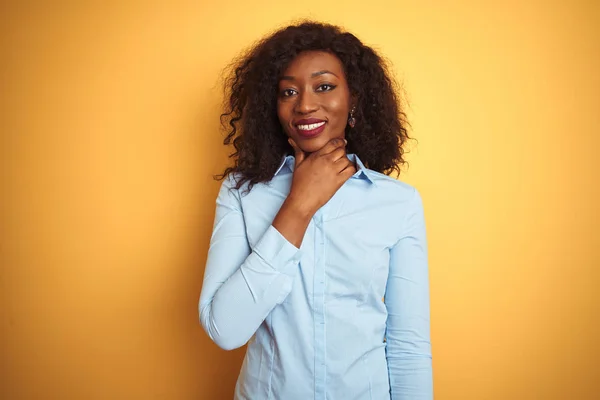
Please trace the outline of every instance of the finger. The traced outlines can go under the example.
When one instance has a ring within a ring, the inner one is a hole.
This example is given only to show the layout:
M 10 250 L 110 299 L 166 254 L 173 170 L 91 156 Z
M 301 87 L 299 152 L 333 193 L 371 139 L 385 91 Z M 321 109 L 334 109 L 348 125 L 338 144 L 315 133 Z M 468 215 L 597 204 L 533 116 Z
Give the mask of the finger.
M 334 150 L 325 156 L 328 158 L 333 162 L 338 162 L 343 159 L 346 158 L 346 151 L 345 147 L 339 147 Z
M 330 153 L 338 148 L 342 147 L 346 147 L 345 146 L 347 142 L 346 139 L 338 137 L 338 138 L 331 139 L 325 146 L 316 152 L 316 154 L 321 155 L 329 154 Z
M 357 171 L 357 170 L 353 163 L 351 161 L 348 166 L 342 170 L 339 174 L 343 176 L 347 179 L 348 179 L 354 175 Z
M 305 152 L 300 149 L 292 138 L 289 138 L 288 141 L 294 150 L 295 154 L 295 166 L 298 166 L 305 158 Z
M 353 169 L 352 175 L 356 171 L 355 164 L 350 160 L 346 157 L 342 157 L 342 158 L 338 160 L 335 164 L 337 166 L 338 172 L 338 173 L 343 174 L 341 173 L 349 172 L 347 170 Z

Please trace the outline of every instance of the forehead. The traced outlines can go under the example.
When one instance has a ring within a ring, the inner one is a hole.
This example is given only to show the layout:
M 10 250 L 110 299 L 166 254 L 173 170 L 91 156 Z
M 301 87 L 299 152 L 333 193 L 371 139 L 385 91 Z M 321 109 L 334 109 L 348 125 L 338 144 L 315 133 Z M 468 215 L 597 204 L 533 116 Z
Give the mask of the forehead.
M 338 57 L 331 53 L 323 51 L 306 51 L 297 55 L 284 70 L 282 75 L 298 77 L 310 77 L 313 73 L 321 71 L 329 71 L 341 78 L 344 77 L 344 69 L 342 64 Z

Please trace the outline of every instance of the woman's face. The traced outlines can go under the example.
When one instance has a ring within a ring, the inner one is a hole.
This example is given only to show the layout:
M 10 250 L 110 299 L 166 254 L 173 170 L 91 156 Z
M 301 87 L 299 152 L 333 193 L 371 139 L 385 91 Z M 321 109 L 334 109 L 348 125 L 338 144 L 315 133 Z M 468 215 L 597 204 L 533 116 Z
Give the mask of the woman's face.
M 311 153 L 320 149 L 331 139 L 345 136 L 345 130 L 351 105 L 351 97 L 341 61 L 333 54 L 321 51 L 308 51 L 299 54 L 285 69 L 279 81 L 278 100 L 277 106 L 279 120 L 288 136 L 292 138 L 303 151 Z

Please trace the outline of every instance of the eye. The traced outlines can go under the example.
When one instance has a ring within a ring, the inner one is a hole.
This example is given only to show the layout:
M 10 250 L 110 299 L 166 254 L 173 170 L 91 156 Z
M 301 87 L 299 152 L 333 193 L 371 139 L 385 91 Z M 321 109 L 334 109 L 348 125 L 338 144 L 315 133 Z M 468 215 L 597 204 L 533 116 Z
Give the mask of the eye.
M 294 89 L 283 89 L 285 90 L 281 91 L 281 96 L 284 97 L 289 97 L 297 93 L 296 92 Z
M 336 86 L 331 84 L 322 84 L 320 85 L 319 85 L 316 91 L 322 92 L 334 90 Z

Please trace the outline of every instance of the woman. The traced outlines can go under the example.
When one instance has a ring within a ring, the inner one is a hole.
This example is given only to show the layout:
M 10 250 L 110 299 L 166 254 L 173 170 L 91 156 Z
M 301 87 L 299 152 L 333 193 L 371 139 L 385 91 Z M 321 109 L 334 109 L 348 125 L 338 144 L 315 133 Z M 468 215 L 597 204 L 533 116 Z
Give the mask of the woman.
M 331 25 L 308 22 L 284 28 L 258 43 L 235 66 L 228 82 L 228 100 L 223 118 L 231 129 L 224 143 L 234 145 L 234 165 L 224 171 L 222 186 L 216 202 L 216 215 L 199 306 L 201 323 L 212 340 L 226 350 L 249 344 L 235 390 L 235 399 L 321 400 L 380 399 L 432 399 L 432 385 L 427 248 L 421 195 L 412 187 L 386 175 L 403 165 L 403 146 L 409 138 L 394 86 L 380 57 L 351 34 Z

